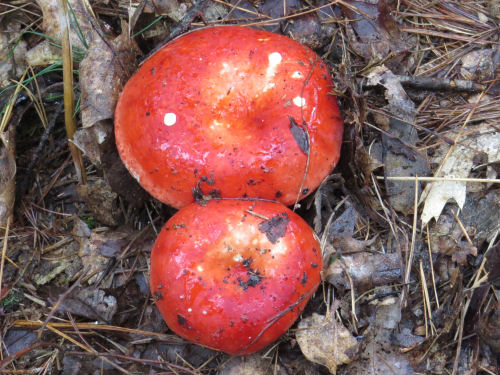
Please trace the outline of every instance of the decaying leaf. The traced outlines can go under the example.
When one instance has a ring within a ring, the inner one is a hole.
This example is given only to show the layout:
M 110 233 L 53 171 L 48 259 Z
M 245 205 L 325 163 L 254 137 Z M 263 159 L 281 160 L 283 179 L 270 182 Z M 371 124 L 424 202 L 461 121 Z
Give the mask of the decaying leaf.
M 83 128 L 89 128 L 100 121 L 112 119 L 119 94 L 126 81 L 135 70 L 136 66 L 136 57 L 139 52 L 138 48 L 133 40 L 129 38 L 126 33 L 123 33 L 113 40 L 104 40 L 100 35 L 96 35 L 92 38 L 89 48 L 85 57 L 80 64 L 79 74 L 81 89 L 82 124 Z M 121 28 L 126 30 L 126 24 Z M 104 141 L 101 136 L 101 143 Z
M 430 239 L 431 247 L 432 251 L 451 256 L 452 260 L 462 265 L 467 265 L 467 255 L 477 256 L 477 247 L 469 243 L 464 237 L 464 233 L 453 215 L 448 213 L 440 216 L 435 226 L 432 227 Z M 469 234 L 470 229 L 466 227 L 465 229 Z
M 97 320 L 105 322 L 110 322 L 117 310 L 117 302 L 114 296 L 108 295 L 102 290 L 90 287 L 88 288 L 76 288 L 63 298 L 59 299 L 59 296 L 64 293 L 60 288 L 53 288 L 49 290 L 49 302 L 53 305 L 59 301 L 56 311 L 64 314 L 67 312 L 77 316 L 84 317 L 91 320 Z
M 393 55 L 398 55 L 408 49 L 408 44 L 403 40 L 397 24 L 392 17 L 392 13 L 385 0 L 379 0 L 375 2 L 353 1 L 348 2 L 350 6 L 343 6 L 342 9 L 346 19 L 350 19 L 347 30 L 351 47 L 355 49 L 356 53 L 362 56 L 369 62 L 385 60 Z
M 370 72 L 368 81 L 370 85 L 382 84 L 386 89 L 385 94 L 388 104 L 385 108 L 388 119 L 384 116 L 379 115 L 375 117 L 377 122 L 388 123 L 387 134 L 382 135 L 384 171 L 385 178 L 390 177 L 427 176 L 429 170 L 426 158 L 418 152 L 415 147 L 419 139 L 416 130 L 413 126 L 416 114 L 415 105 L 407 95 L 397 77 L 387 67 L 382 66 L 374 69 Z M 392 181 L 388 179 L 385 183 L 391 206 L 396 210 L 406 214 L 411 213 L 414 209 L 415 185 L 413 181 Z
M 493 61 L 493 55 L 496 51 L 493 49 L 484 49 L 480 50 L 476 50 L 469 53 L 460 59 L 462 64 L 460 71 L 461 74 L 465 79 L 475 81 L 482 81 L 490 79 L 494 77 L 495 69 L 495 64 Z
M 79 75 L 82 93 L 82 128 L 75 133 L 74 143 L 92 162 L 103 170 L 107 182 L 112 190 L 136 206 L 140 206 L 147 196 L 143 190 L 126 170 L 118 155 L 114 141 L 114 137 L 112 121 L 116 104 L 121 90 L 126 81 L 136 68 L 136 57 L 140 51 L 133 40 L 124 33 L 113 40 L 104 40 L 98 34 L 92 41 L 86 56 L 80 65 L 80 71 Z M 123 30 L 127 29 L 126 25 L 122 25 Z
M 92 16 L 85 7 L 85 1 L 75 0 L 67 0 L 68 5 L 73 11 L 69 13 L 75 14 L 75 19 L 70 18 L 72 25 L 70 29 L 70 41 L 72 46 L 81 49 L 85 48 L 85 43 L 92 39 L 96 32 L 92 26 L 90 19 Z M 42 31 L 50 38 L 57 40 L 61 40 L 61 19 L 59 16 L 59 0 L 36 0 L 42 11 L 43 16 L 42 21 Z M 26 53 L 26 61 L 31 65 L 47 65 L 56 62 L 61 59 L 61 49 L 54 46 L 48 40 L 44 40 Z
M 342 323 L 337 321 L 334 315 L 329 316 L 325 316 L 314 313 L 312 316 L 302 319 L 299 323 L 296 338 L 302 352 L 308 360 L 326 366 L 332 374 L 336 374 L 337 368 L 340 365 L 350 363 L 353 359 L 358 348 L 358 342 L 349 331 Z
M 387 374 L 412 375 L 416 373 L 412 367 L 407 356 L 401 353 L 400 348 L 393 343 L 393 336 L 401 319 L 401 312 L 399 300 L 397 298 L 389 297 L 381 302 L 377 307 L 373 321 L 363 338 L 362 344 L 363 350 L 357 360 L 340 369 L 339 375 L 349 375 L 353 374 L 360 375 Z
M 75 219 L 75 224 L 73 230 L 73 235 L 80 245 L 79 254 L 85 269 L 87 269 L 88 274 L 93 275 L 88 281 L 90 285 L 97 280 L 105 269 L 110 257 L 116 256 L 128 242 L 127 238 L 129 234 L 124 232 L 110 232 L 98 233 L 90 231 L 87 225 L 79 219 Z
M 401 261 L 398 253 L 393 253 L 386 254 L 382 253 L 373 253 L 363 252 L 342 257 L 331 264 L 326 271 L 326 280 L 340 290 L 348 290 L 354 287 L 357 292 L 362 292 L 378 286 L 384 285 L 399 281 L 401 278 Z M 350 281 L 352 279 L 352 286 Z
M 357 212 L 349 201 L 345 201 L 346 208 L 342 214 L 332 222 L 329 226 L 325 228 L 325 233 L 327 241 L 324 245 L 323 253 L 325 258 L 328 258 L 330 254 L 337 252 L 341 254 L 349 254 L 361 252 L 374 243 L 377 237 L 376 236 L 369 240 L 360 240 L 353 238 L 355 226 L 359 216 Z
M 279 371 L 280 367 L 279 365 L 275 368 L 274 364 L 268 359 L 263 358 L 263 356 L 253 354 L 255 355 L 233 357 L 222 366 L 220 370 L 219 375 L 266 375 L 272 373 L 273 370 Z
M 92 184 L 89 183 L 84 185 L 77 186 L 77 192 L 84 201 L 87 207 L 100 223 L 109 226 L 116 226 L 119 224 L 120 212 L 118 208 L 117 194 L 112 191 L 109 185 L 103 179 L 99 179 Z
M 0 34 L 0 88 L 3 88 L 12 84 L 11 78 L 16 78 L 21 76 L 26 66 L 24 58 L 27 46 L 26 42 L 22 40 L 18 42 L 21 32 L 21 24 L 10 18 L 0 19 L 0 27 L 2 31 Z
M 474 158 L 480 153 L 487 155 L 487 160 L 491 163 L 500 161 L 500 133 L 494 125 L 490 126 L 482 124 L 467 126 L 459 138 L 459 129 L 450 131 L 447 137 L 458 140 L 453 149 L 449 154 L 450 146 L 443 143 L 437 148 L 432 161 L 440 165 L 444 163 L 438 176 L 436 177 L 443 177 L 444 181 L 437 181 L 427 185 L 422 196 L 425 200 L 421 218 L 424 226 L 427 223 L 433 218 L 438 219 L 446 203 L 451 200 L 454 200 L 461 210 L 462 209 L 466 199 L 467 184 L 465 182 L 451 181 L 446 181 L 446 178 L 467 178 L 469 175 L 474 164 Z

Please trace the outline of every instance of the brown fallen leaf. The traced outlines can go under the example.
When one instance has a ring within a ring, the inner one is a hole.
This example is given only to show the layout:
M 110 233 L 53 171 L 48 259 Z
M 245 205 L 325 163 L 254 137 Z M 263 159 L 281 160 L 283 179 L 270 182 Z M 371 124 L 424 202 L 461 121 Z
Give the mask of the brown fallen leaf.
M 383 61 L 389 57 L 401 54 L 408 50 L 409 46 L 400 33 L 397 23 L 392 16 L 392 12 L 385 0 L 379 0 L 375 2 L 349 1 L 342 8 L 345 18 L 351 20 L 348 24 L 347 30 L 350 46 L 354 49 L 356 53 L 364 57 L 368 62 Z
M 396 331 L 401 318 L 401 310 L 399 300 L 393 297 L 389 297 L 381 302 L 377 307 L 375 314 L 371 319 L 373 322 L 365 333 L 361 345 L 363 349 L 357 359 L 346 366 L 339 369 L 339 375 L 349 375 L 353 374 L 360 375 L 387 374 L 412 375 L 416 373 L 412 367 L 408 358 L 405 354 L 402 354 L 399 347 L 393 343 Z
M 82 128 L 89 128 L 100 121 L 112 119 L 119 93 L 130 76 L 136 69 L 136 57 L 140 52 L 136 44 L 126 33 L 122 34 L 113 40 L 104 39 L 99 35 L 95 35 L 90 42 L 89 48 L 85 57 L 80 64 L 79 77 L 82 92 L 81 96 Z M 127 30 L 126 23 L 121 28 Z
M 274 363 L 271 360 L 264 358 L 259 354 L 252 354 L 254 355 L 234 357 L 230 359 L 230 360 L 223 364 L 219 372 L 219 375 L 267 375 L 275 371 L 280 372 L 280 365 L 278 364 L 275 369 Z
M 121 214 L 118 207 L 118 195 L 112 191 L 109 185 L 103 179 L 99 179 L 91 184 L 80 185 L 76 188 L 78 193 L 85 203 L 87 207 L 100 223 L 109 226 L 116 226 L 121 222 L 119 221 Z
M 464 239 L 464 234 L 461 228 L 457 222 L 454 216 L 447 211 L 446 213 L 440 216 L 436 224 L 431 227 L 430 244 L 433 252 L 451 256 L 453 261 L 454 261 L 461 265 L 465 265 L 468 263 L 467 258 L 468 255 L 477 256 L 477 248 L 475 246 Z M 468 227 L 466 227 L 466 232 L 471 233 Z
M 303 319 L 299 322 L 296 334 L 296 338 L 302 352 L 309 361 L 326 366 L 332 374 L 336 374 L 337 368 L 340 365 L 350 363 L 353 359 L 358 348 L 358 342 L 341 322 L 337 321 L 334 315 L 325 316 L 313 313 L 313 315 Z
M 383 114 L 378 112 L 374 119 L 382 126 L 387 125 L 386 133 L 382 134 L 384 173 L 385 177 L 427 176 L 429 172 L 429 167 L 425 156 L 420 154 L 415 147 L 419 140 L 418 134 L 414 126 L 416 111 L 415 106 L 404 90 L 397 76 L 385 67 L 381 66 L 372 70 L 369 75 L 369 85 L 381 84 L 386 89 L 385 94 L 388 104 L 384 109 Z M 389 201 L 394 209 L 405 214 L 410 214 L 414 211 L 415 185 L 414 181 L 392 181 L 388 179 L 385 183 Z
M 59 16 L 59 0 L 35 0 L 42 12 L 42 20 L 41 31 L 52 40 L 47 39 L 34 46 L 26 54 L 26 61 L 31 65 L 37 66 L 42 65 L 48 65 L 56 62 L 62 58 L 61 49 L 53 45 L 53 40 L 60 40 L 61 20 Z M 96 32 L 94 29 L 90 20 L 91 14 L 85 7 L 88 2 L 77 0 L 67 0 L 75 17 L 75 24 L 78 24 L 78 28 L 71 26 L 69 34 L 71 44 L 74 48 L 82 50 L 86 48 L 88 42 Z
M 401 268 L 401 261 L 398 253 L 393 253 L 386 254 L 380 253 L 370 253 L 365 252 L 342 257 L 331 264 L 326 271 L 325 277 L 327 281 L 336 287 L 342 290 L 348 290 L 354 287 L 357 292 L 362 292 L 378 286 L 384 285 L 399 281 L 402 275 Z M 349 276 L 345 272 L 349 272 Z M 349 277 L 352 281 L 351 285 Z
M 68 312 L 74 315 L 86 318 L 92 320 L 97 320 L 108 323 L 110 322 L 117 311 L 117 302 L 115 297 L 111 295 L 106 295 L 104 291 L 90 287 L 88 288 L 75 288 L 70 294 L 66 296 L 60 301 L 56 311 L 64 314 Z M 64 293 L 64 290 L 56 287 L 49 289 L 48 301 L 53 305 L 57 303 L 60 295 Z
M 84 268 L 88 270 L 88 274 L 93 275 L 87 282 L 91 284 L 97 281 L 106 268 L 110 257 L 117 255 L 128 242 L 129 233 L 121 231 L 98 233 L 89 230 L 88 226 L 81 219 L 75 219 L 75 224 L 73 230 L 73 235 L 80 245 L 79 255 L 83 264 Z
M 79 76 L 82 93 L 81 97 L 82 105 L 82 128 L 75 133 L 74 143 L 92 162 L 103 170 L 105 178 L 111 189 L 135 206 L 141 206 L 147 196 L 145 192 L 130 175 L 119 158 L 115 145 L 112 121 L 116 104 L 119 94 L 125 83 L 136 68 L 136 57 L 139 53 L 138 48 L 133 40 L 124 33 L 113 40 L 104 40 L 100 35 L 96 35 L 92 40 L 86 56 L 81 63 Z M 123 30 L 127 29 L 127 25 L 122 25 Z M 112 202 L 106 203 L 112 205 Z
M 26 65 L 24 57 L 26 53 L 27 44 L 24 40 L 19 40 L 21 33 L 22 21 L 17 19 L 14 17 L 0 17 L 0 28 L 2 31 L 0 35 L 0 90 L 12 84 L 11 79 L 20 77 L 25 69 Z

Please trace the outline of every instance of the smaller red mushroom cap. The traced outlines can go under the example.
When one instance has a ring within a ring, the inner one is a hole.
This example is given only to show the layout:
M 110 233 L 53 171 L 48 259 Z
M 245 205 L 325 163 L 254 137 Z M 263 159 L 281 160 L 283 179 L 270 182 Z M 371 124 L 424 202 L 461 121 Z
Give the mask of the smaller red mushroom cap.
M 168 44 L 146 61 L 125 86 L 117 105 L 115 116 L 115 130 L 117 147 L 123 161 L 131 173 L 150 194 L 177 209 L 204 195 L 217 196 L 226 198 L 255 197 L 279 201 L 288 205 L 294 203 L 302 186 L 301 199 L 311 193 L 333 169 L 339 158 L 343 124 L 336 101 L 336 97 L 330 94 L 333 86 L 327 65 L 312 50 L 285 36 L 260 30 L 234 26 L 201 29 L 184 35 Z M 302 184 L 307 165 L 307 175 Z
M 177 212 L 164 226 L 155 243 L 151 257 L 150 287 L 157 306 L 170 329 L 192 342 L 234 355 L 243 355 L 257 351 L 279 338 L 295 321 L 320 283 L 321 259 L 320 248 L 313 231 L 300 217 L 281 204 L 272 202 L 239 200 L 212 200 L 206 206 L 191 204 Z

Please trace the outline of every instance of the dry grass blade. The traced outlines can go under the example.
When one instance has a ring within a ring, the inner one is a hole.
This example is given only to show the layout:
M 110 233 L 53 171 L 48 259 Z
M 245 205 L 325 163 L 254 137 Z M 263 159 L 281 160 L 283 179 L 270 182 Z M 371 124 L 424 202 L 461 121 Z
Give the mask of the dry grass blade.
M 4 235 L 2 251 L 0 262 L 0 293 L 2 290 L 2 286 L 4 269 L 4 265 L 6 257 L 6 253 L 8 241 L 9 232 L 11 217 L 9 216 L 7 220 L 7 222 Z
M 86 184 L 87 180 L 81 151 L 71 142 L 76 131 L 76 121 L 73 115 L 75 107 L 73 73 L 73 66 L 72 49 L 69 34 L 69 24 L 67 4 L 66 0 L 58 0 L 59 6 L 59 15 L 61 22 L 61 34 L 63 58 L 63 68 L 64 98 L 65 122 L 67 136 L 69 141 L 68 145 L 70 150 L 77 173 L 78 178 L 81 184 Z

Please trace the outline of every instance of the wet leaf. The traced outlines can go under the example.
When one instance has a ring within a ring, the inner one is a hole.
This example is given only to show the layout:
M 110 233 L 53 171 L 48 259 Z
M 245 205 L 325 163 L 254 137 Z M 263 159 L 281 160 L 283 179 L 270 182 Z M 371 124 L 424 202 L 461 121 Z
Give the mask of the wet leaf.
M 375 2 L 349 1 L 349 7 L 344 5 L 342 10 L 346 18 L 352 20 L 348 28 L 348 36 L 350 44 L 358 54 L 364 57 L 368 62 L 385 60 L 392 55 L 396 55 L 405 52 L 409 47 L 402 37 L 396 22 L 391 15 L 392 13 L 385 0 L 379 0 Z
M 388 122 L 387 134 L 382 135 L 384 171 L 385 177 L 427 176 L 429 172 L 426 158 L 415 150 L 419 140 L 417 132 L 413 126 L 416 114 L 415 105 L 407 95 L 396 76 L 385 67 L 378 67 L 369 73 L 369 85 L 382 84 L 386 90 L 384 94 L 389 104 L 384 108 L 388 118 L 375 117 L 380 122 Z M 408 214 L 414 211 L 415 187 L 414 181 L 396 181 L 386 180 L 386 186 L 389 201 L 394 209 L 403 213 Z
M 3 338 L 2 350 L 5 348 L 7 355 L 11 355 L 21 351 L 22 350 L 27 348 L 35 342 L 38 336 L 34 332 L 20 329 L 9 329 Z
M 47 65 L 58 62 L 61 58 L 61 49 L 53 45 L 53 43 L 61 40 L 61 19 L 59 15 L 59 0 L 36 0 L 43 13 L 41 31 L 48 36 L 51 40 L 45 40 L 41 42 L 27 52 L 26 57 L 27 62 L 31 65 Z M 82 51 L 86 48 L 86 44 L 91 40 L 96 33 L 90 21 L 91 14 L 85 7 L 86 2 L 75 0 L 68 0 L 68 9 L 72 9 L 75 19 L 71 15 L 70 19 L 71 25 L 69 34 L 71 45 L 76 48 Z
M 126 33 L 122 34 L 113 40 L 104 39 L 98 35 L 93 37 L 86 55 L 80 64 L 79 77 L 82 93 L 81 101 L 82 113 L 82 128 L 89 128 L 100 121 L 112 119 L 119 93 L 130 76 L 136 69 L 136 57 L 139 53 L 138 48 L 133 40 L 128 37 Z M 98 143 L 102 144 L 109 134 L 99 134 Z M 126 30 L 127 26 L 123 24 L 122 29 Z
M 348 272 L 356 292 L 362 292 L 378 286 L 384 285 L 399 281 L 402 275 L 401 268 L 401 261 L 398 253 L 385 254 L 381 253 L 368 253 L 364 252 L 347 256 L 343 256 L 331 264 L 326 271 L 326 280 L 340 290 L 351 289 L 351 285 L 348 275 L 345 273 Z
M 339 365 L 350 363 L 353 359 L 358 348 L 358 344 L 356 340 L 349 331 L 343 326 L 341 322 L 337 321 L 334 316 L 325 316 L 314 313 L 312 316 L 302 319 L 299 323 L 296 338 L 302 352 L 308 360 L 326 366 L 332 374 L 335 374 Z
M 373 321 L 363 338 L 362 346 L 363 350 L 357 360 L 339 370 L 339 375 L 345 375 L 354 374 L 361 375 L 384 374 L 412 375 L 416 373 L 412 367 L 407 356 L 401 353 L 400 348 L 393 343 L 393 336 L 401 319 L 401 312 L 399 299 L 391 297 L 383 301 L 378 305 L 375 313 L 372 319 Z
M 25 69 L 26 65 L 25 60 L 25 56 L 27 47 L 27 43 L 22 40 L 16 44 L 21 34 L 21 23 L 15 19 L 6 17 L 6 18 L 0 20 L 0 27 L 2 31 L 0 35 L 0 89 L 12 84 L 11 79 L 20 77 Z M 12 52 L 12 56 L 8 55 Z
M 108 295 L 102 290 L 90 287 L 88 288 L 75 288 L 69 295 L 65 295 L 64 298 L 59 299 L 60 295 L 64 294 L 64 290 L 60 288 L 50 288 L 49 302 L 53 305 L 60 301 L 56 310 L 58 312 L 64 314 L 68 312 L 74 315 L 86 318 L 90 320 L 96 320 L 109 323 L 117 311 L 117 302 L 114 296 Z
M 84 201 L 87 207 L 100 223 L 109 226 L 116 226 L 119 224 L 120 212 L 118 208 L 117 194 L 112 191 L 109 185 L 103 179 L 99 179 L 92 184 L 79 185 L 77 188 L 77 192 Z
M 266 375 L 274 371 L 280 371 L 280 367 L 279 364 L 275 370 L 274 365 L 269 359 L 263 358 L 260 354 L 255 355 L 235 357 L 232 358 L 223 365 L 218 375 Z
M 79 255 L 85 268 L 89 274 L 95 274 L 87 281 L 91 284 L 97 281 L 109 262 L 109 257 L 117 255 L 128 242 L 128 236 L 131 234 L 121 231 L 114 231 L 99 233 L 91 231 L 89 235 L 88 226 L 82 221 L 76 218 L 73 233 L 76 239 L 80 243 Z

